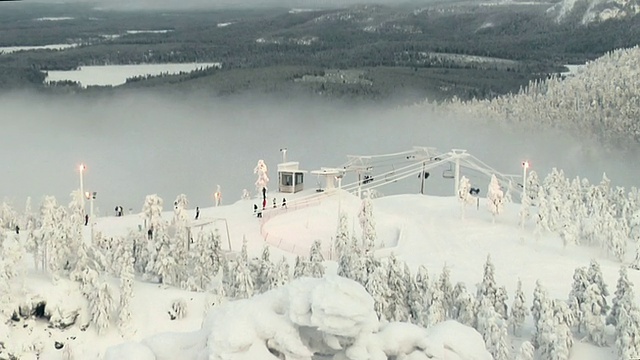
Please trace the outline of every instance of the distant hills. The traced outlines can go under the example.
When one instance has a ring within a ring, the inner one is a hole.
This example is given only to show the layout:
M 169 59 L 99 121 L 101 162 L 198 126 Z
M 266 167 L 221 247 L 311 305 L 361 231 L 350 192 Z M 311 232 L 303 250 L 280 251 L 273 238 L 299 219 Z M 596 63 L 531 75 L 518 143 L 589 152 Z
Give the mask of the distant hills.
M 548 9 L 548 13 L 555 17 L 556 21 L 560 22 L 569 21 L 577 21 L 583 24 L 587 24 L 614 19 L 623 19 L 633 17 L 640 13 L 640 2 L 637 0 L 563 0 Z

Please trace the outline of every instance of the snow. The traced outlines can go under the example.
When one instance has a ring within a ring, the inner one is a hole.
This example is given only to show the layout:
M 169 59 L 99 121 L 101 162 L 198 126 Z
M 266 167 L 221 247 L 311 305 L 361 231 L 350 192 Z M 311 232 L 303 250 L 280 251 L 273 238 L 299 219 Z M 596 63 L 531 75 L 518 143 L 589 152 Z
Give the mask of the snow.
M 127 65 L 84 66 L 80 66 L 77 70 L 63 71 L 47 71 L 45 82 L 71 81 L 78 82 L 84 87 L 91 86 L 116 86 L 125 84 L 127 78 L 139 76 L 169 74 L 177 74 L 181 72 L 190 72 L 195 70 L 221 66 L 221 63 L 178 63 L 174 64 L 149 64 Z
M 225 22 L 223 23 L 218 23 L 217 26 L 218 27 L 220 28 L 229 26 L 230 25 L 235 24 L 235 22 Z
M 34 21 L 66 21 L 73 20 L 76 18 L 70 17 L 42 17 L 34 19 Z
M 170 29 L 163 29 L 161 30 L 128 30 L 127 29 L 126 34 L 132 35 L 139 34 L 164 34 L 169 33 L 174 31 Z
M 76 44 L 50 44 L 52 45 L 34 46 L 18 46 L 0 47 L 0 54 L 8 54 L 17 52 L 21 51 L 40 50 L 63 50 L 79 46 Z
M 99 338 L 93 329 L 81 333 L 75 327 L 52 336 L 38 330 L 37 324 L 18 331 L 16 336 L 25 341 L 36 334 L 42 339 L 53 336 L 73 345 L 75 357 L 86 359 L 150 359 L 195 358 L 207 346 L 234 355 L 233 359 L 254 359 L 265 354 L 265 349 L 258 346 L 254 338 L 271 339 L 282 346 L 295 348 L 300 345 L 288 338 L 274 338 L 278 333 L 292 334 L 292 325 L 315 328 L 333 336 L 354 337 L 367 332 L 370 338 L 362 343 L 363 348 L 391 351 L 406 345 L 393 339 L 423 339 L 422 332 L 399 324 L 389 325 L 379 324 L 374 318 L 372 300 L 361 287 L 355 287 L 347 280 L 329 275 L 324 279 L 301 279 L 284 287 L 248 300 L 238 300 L 214 308 L 203 322 L 205 295 L 138 281 L 134 283 L 132 311 L 136 343 L 127 343 L 106 349 L 123 341 L 114 326 Z M 564 249 L 558 235 L 545 234 L 536 242 L 532 234 L 533 224 L 527 222 L 524 233 L 520 232 L 517 204 L 506 204 L 504 213 L 497 216 L 495 225 L 485 206 L 469 209 L 464 220 L 460 218 L 459 204 L 456 197 L 438 197 L 418 195 L 399 195 L 372 199 L 378 239 L 390 247 L 377 250 L 376 258 L 394 253 L 415 270 L 420 265 L 425 265 L 432 274 L 437 274 L 445 263 L 451 270 L 452 283 L 462 281 L 470 288 L 480 281 L 485 257 L 489 252 L 495 265 L 496 281 L 513 293 L 517 278 L 522 279 L 525 294 L 529 300 L 536 280 L 541 278 L 552 298 L 565 299 L 570 289 L 574 268 L 588 264 L 593 256 L 600 261 L 605 281 L 613 288 L 619 263 L 601 256 L 598 248 L 572 247 Z M 343 193 L 338 196 L 327 196 L 317 205 L 287 211 L 268 219 L 263 226 L 287 241 L 308 249 L 314 239 L 320 239 L 326 249 L 336 229 L 338 205 L 355 223 L 361 202 L 355 195 Z M 478 346 L 483 342 L 475 330 L 448 321 L 425 330 L 425 341 L 419 343 L 438 359 L 484 359 Z M 247 238 L 250 256 L 257 256 L 264 242 L 260 229 L 260 220 L 252 217 L 251 201 L 245 200 L 230 205 L 200 209 L 204 232 L 214 226 L 213 218 L 227 218 L 231 234 L 230 245 L 237 251 L 243 238 Z M 83 300 L 70 282 L 59 282 L 55 286 L 42 274 L 30 270 L 26 289 L 56 307 L 71 308 L 82 305 Z M 135 215 L 98 218 L 94 227 L 108 236 L 122 235 L 142 224 L 142 217 Z M 577 342 L 571 360 L 608 360 L 616 358 L 610 347 L 599 348 Z M 173 300 L 181 297 L 187 299 L 189 311 L 185 319 L 171 321 L 166 314 Z M 56 359 L 58 353 L 47 340 L 42 340 L 49 358 Z M 526 341 L 532 326 L 531 319 L 527 318 L 521 333 Z M 272 248 L 274 259 L 284 255 L 292 261 L 292 254 Z M 287 196 L 291 205 L 309 192 Z M 631 281 L 640 281 L 640 274 L 633 272 L 628 275 Z M 162 217 L 169 222 L 174 211 L 166 211 Z M 327 337 L 325 347 L 339 344 Z M 511 337 L 514 344 L 520 341 L 518 337 Z M 352 228 L 358 233 L 359 225 Z

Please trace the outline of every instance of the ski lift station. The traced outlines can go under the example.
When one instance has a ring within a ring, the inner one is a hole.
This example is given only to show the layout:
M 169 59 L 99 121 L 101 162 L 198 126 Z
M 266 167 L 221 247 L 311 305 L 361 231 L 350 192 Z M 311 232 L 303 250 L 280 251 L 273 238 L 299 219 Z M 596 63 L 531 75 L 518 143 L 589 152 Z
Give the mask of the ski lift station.
M 457 197 L 460 178 L 463 175 L 478 183 L 488 182 L 489 178 L 494 175 L 501 181 L 504 190 L 508 191 L 521 192 L 524 183 L 521 179 L 524 175 L 504 174 L 486 164 L 465 150 L 453 149 L 447 152 L 440 152 L 431 147 L 421 147 L 415 146 L 410 150 L 394 153 L 374 155 L 347 155 L 348 161 L 339 167 L 322 167 L 318 170 L 306 171 L 300 169 L 299 162 L 287 162 L 283 151 L 283 162 L 278 165 L 278 190 L 282 193 L 297 193 L 304 190 L 305 174 L 315 175 L 317 179 L 316 193 L 331 192 L 338 189 L 351 192 L 362 197 L 362 192 L 392 185 L 406 179 L 416 179 L 413 181 L 405 181 L 403 187 L 408 191 L 414 191 L 425 194 L 425 186 L 432 189 L 436 182 L 448 188 L 447 192 Z M 427 178 L 429 182 L 425 185 Z
M 277 165 L 278 181 L 278 191 L 282 193 L 296 193 L 304 190 L 304 174 L 307 172 L 299 169 L 299 162 L 284 162 Z

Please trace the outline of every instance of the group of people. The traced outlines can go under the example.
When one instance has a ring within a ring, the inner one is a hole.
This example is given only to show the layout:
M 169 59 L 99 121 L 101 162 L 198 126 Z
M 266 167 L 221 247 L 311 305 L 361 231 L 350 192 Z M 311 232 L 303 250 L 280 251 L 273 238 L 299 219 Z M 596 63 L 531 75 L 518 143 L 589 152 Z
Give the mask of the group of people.
M 115 213 L 116 217 L 120 217 L 123 216 L 123 210 L 122 206 L 116 206 L 115 209 Z
M 259 209 L 258 205 L 254 203 L 253 210 L 257 217 L 261 218 L 262 216 L 262 211 L 267 209 L 266 208 L 267 201 L 264 197 L 262 205 L 262 209 Z M 282 208 L 287 208 L 287 205 L 286 198 L 282 198 Z M 273 209 L 277 208 L 277 199 L 273 197 Z

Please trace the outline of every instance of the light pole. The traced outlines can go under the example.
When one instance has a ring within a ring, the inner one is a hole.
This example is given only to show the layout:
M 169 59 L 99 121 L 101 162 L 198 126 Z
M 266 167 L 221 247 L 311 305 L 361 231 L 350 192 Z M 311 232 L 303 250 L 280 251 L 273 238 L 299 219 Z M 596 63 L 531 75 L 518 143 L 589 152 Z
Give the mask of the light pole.
M 524 196 L 526 196 L 526 192 L 527 172 L 530 165 L 528 161 L 524 161 L 522 162 L 523 172 L 523 184 L 522 188 L 523 188 L 522 202 L 524 203 Z
M 521 228 L 524 229 L 524 225 L 526 216 L 526 211 L 525 206 L 527 206 L 526 200 L 527 192 L 526 194 L 527 189 L 526 185 L 527 181 L 527 173 L 528 169 L 530 166 L 529 162 L 525 160 L 525 161 L 522 162 L 523 172 L 522 192 L 521 203 L 522 210 L 521 211 Z
M 80 193 L 81 195 L 84 194 L 83 176 L 85 168 L 87 167 L 83 164 L 80 164 L 79 168 L 80 182 Z M 85 209 L 85 205 L 84 198 L 82 198 L 82 205 L 81 205 L 83 213 L 84 213 Z
M 91 238 L 91 242 L 93 242 L 93 237 L 94 209 L 94 201 L 96 197 L 97 193 L 98 192 L 85 192 L 85 196 L 90 202 L 90 222 Z
M 287 148 L 285 147 L 286 148 L 281 148 L 280 151 L 282 154 L 282 163 L 286 163 L 286 156 Z

